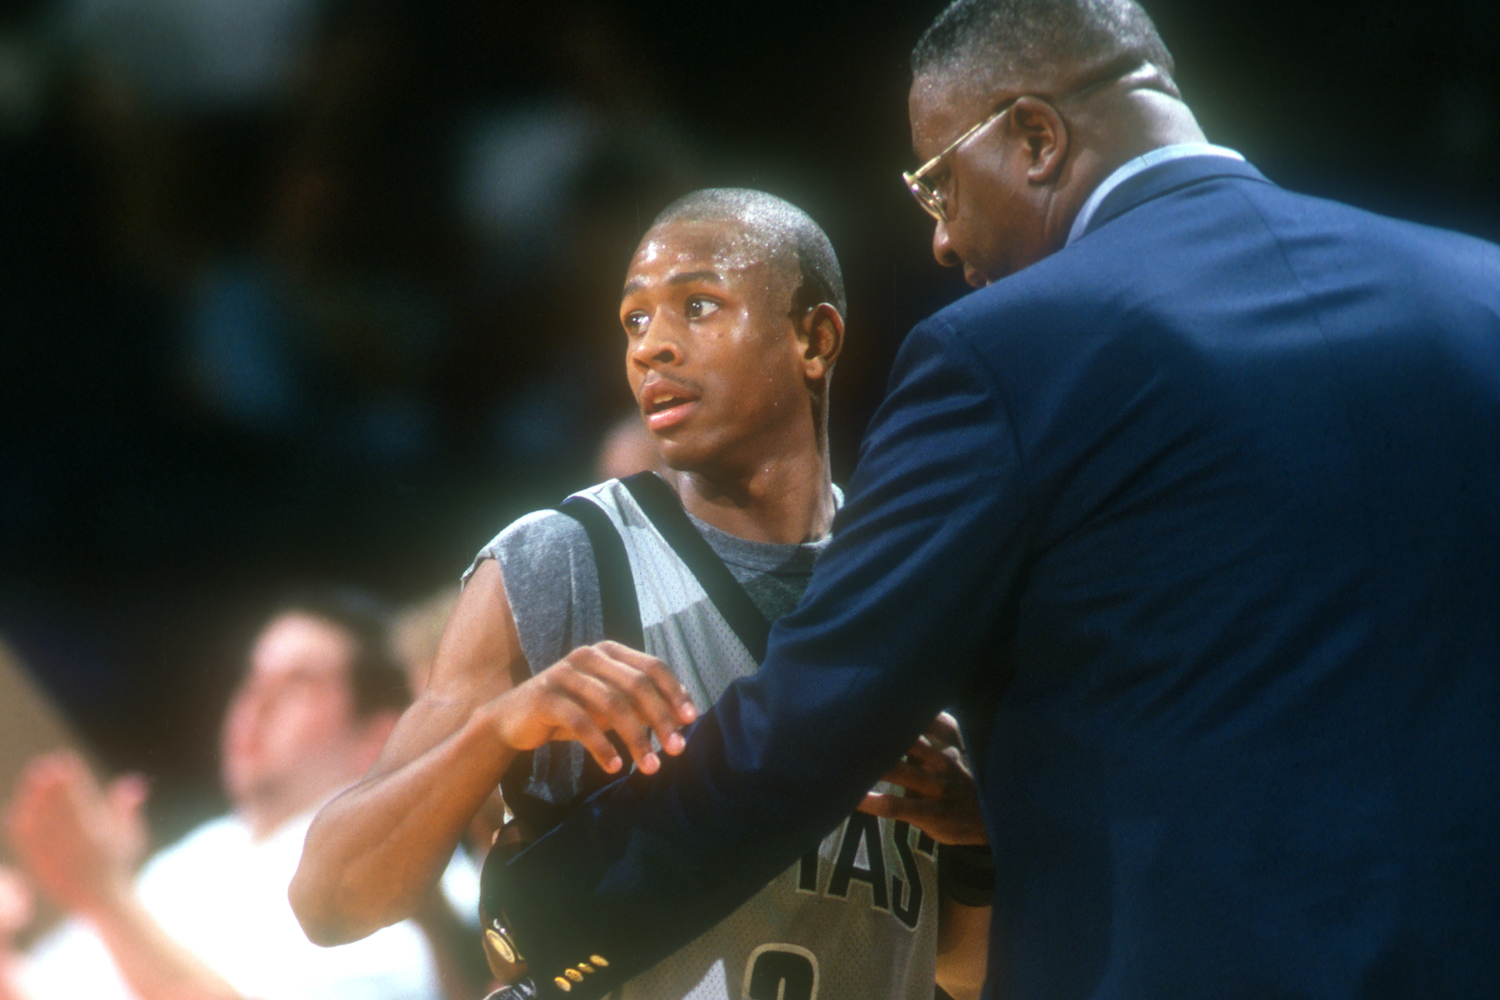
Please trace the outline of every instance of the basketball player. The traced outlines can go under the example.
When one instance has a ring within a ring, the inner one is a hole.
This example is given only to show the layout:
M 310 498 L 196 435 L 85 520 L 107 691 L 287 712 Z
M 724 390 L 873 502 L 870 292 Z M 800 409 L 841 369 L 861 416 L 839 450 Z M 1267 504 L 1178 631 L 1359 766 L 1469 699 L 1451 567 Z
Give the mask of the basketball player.
M 683 746 L 674 729 L 708 707 L 732 680 L 756 670 L 769 622 L 796 605 L 841 499 L 830 481 L 826 427 L 829 379 L 843 340 L 844 294 L 838 264 L 825 235 L 802 211 L 760 191 L 714 190 L 690 194 L 665 210 L 644 238 L 630 266 L 621 306 L 629 381 L 676 488 L 650 474 L 602 483 L 557 510 L 529 514 L 481 550 L 441 647 L 429 688 L 402 720 L 384 754 L 363 782 L 325 808 L 310 831 L 291 899 L 310 937 L 324 944 L 355 939 L 412 911 L 429 891 L 472 815 L 522 751 L 520 781 L 507 800 L 520 816 L 545 816 L 549 805 L 574 801 L 587 782 L 584 749 L 548 740 L 578 739 L 606 772 L 619 771 L 624 758 L 600 733 L 613 727 L 643 772 L 658 769 L 651 733 L 670 754 Z M 972 785 L 952 750 L 924 741 L 892 778 L 923 797 L 879 795 L 709 934 L 624 986 L 622 999 L 738 996 L 931 998 L 939 944 L 935 841 L 982 843 Z M 964 993 L 963 969 L 981 978 L 987 909 L 948 901 L 942 982 Z M 594 971 L 584 962 L 567 969 L 530 969 L 565 989 Z M 508 968 L 524 972 L 501 924 L 490 927 Z M 616 642 L 621 618 L 650 657 Z

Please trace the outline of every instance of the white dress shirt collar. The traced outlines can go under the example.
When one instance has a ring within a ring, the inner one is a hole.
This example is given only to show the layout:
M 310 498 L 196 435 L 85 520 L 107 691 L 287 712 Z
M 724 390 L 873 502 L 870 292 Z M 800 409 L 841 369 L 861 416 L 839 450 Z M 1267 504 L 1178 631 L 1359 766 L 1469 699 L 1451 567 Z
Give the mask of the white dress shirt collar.
M 1130 178 L 1154 166 L 1174 160 L 1194 156 L 1217 156 L 1243 161 L 1243 155 L 1232 149 L 1207 143 L 1192 142 L 1169 145 L 1152 150 L 1123 164 L 1107 177 L 1091 194 L 1074 220 L 1065 245 L 1070 245 L 1083 235 L 1097 210 L 1109 194 Z

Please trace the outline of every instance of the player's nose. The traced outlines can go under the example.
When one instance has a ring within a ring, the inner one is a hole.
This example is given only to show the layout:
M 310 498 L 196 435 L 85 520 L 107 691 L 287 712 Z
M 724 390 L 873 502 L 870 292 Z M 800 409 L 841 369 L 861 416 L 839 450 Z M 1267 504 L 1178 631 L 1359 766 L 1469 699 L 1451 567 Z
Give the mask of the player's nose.
M 630 357 L 633 362 L 645 369 L 655 365 L 669 365 L 679 363 L 683 356 L 681 338 L 666 316 L 654 317 L 641 336 L 634 341 L 630 349 Z

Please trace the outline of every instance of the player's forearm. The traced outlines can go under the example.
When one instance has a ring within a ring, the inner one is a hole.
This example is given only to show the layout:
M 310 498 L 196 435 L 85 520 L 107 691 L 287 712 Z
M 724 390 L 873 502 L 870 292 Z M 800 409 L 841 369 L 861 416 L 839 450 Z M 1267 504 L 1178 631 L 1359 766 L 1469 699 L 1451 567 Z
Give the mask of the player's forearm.
M 415 913 L 436 884 L 470 822 L 517 753 L 500 739 L 494 720 L 495 706 L 487 704 L 473 710 L 452 735 L 426 752 L 381 774 L 379 769 L 324 808 L 310 828 L 299 867 L 288 891 L 292 906 L 311 941 L 327 946 L 356 940 Z
M 935 981 L 955 1000 L 977 1000 L 984 986 L 987 967 L 989 930 L 992 909 L 988 906 L 967 906 L 943 896 L 940 905 Z

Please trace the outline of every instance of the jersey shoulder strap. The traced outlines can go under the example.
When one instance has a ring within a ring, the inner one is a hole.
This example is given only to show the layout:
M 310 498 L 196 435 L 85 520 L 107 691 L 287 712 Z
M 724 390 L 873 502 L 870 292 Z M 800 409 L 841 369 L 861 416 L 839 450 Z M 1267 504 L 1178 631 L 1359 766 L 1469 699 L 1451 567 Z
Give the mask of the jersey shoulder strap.
M 647 471 L 620 481 L 652 526 L 702 586 L 714 606 L 757 663 L 764 659 L 770 624 L 712 547 L 692 524 L 675 492 L 658 476 Z M 641 651 L 646 646 L 633 566 L 617 525 L 601 503 L 586 496 L 572 495 L 554 509 L 578 522 L 588 537 L 598 578 L 603 637 Z M 501 781 L 502 793 L 513 812 L 539 834 L 557 824 L 576 803 L 612 780 L 589 755 L 584 756 L 577 797 L 568 802 L 547 803 L 525 792 L 534 768 L 534 752 L 518 754 Z M 630 755 L 614 731 L 606 734 L 625 760 Z M 533 670 L 547 666 L 532 664 Z
M 638 650 L 645 648 L 643 629 L 630 562 L 621 537 L 607 514 L 596 503 L 575 494 L 553 509 L 577 521 L 588 537 L 599 582 L 603 637 Z M 529 828 L 533 837 L 559 824 L 575 803 L 613 780 L 589 754 L 583 757 L 578 798 L 569 802 L 547 802 L 528 793 L 526 788 L 535 768 L 535 751 L 526 751 L 517 755 L 501 779 L 501 793 L 510 810 Z M 612 729 L 606 735 L 624 760 L 629 760 L 629 753 L 622 741 Z M 532 664 L 533 670 L 544 669 L 547 664 Z
M 676 493 L 658 476 L 648 471 L 620 480 L 652 526 L 699 582 L 713 604 L 758 664 L 764 659 L 770 624 L 724 563 L 690 521 Z M 576 494 L 554 508 L 579 523 L 589 539 L 599 581 L 603 637 L 644 651 L 644 631 L 630 558 L 615 522 L 600 504 Z M 520 839 L 513 843 L 506 833 L 487 856 L 481 874 L 481 920 L 500 911 L 493 896 L 495 871 L 523 845 L 563 821 L 576 804 L 615 779 L 584 753 L 577 795 L 567 802 L 547 802 L 526 792 L 534 767 L 534 751 L 517 754 L 501 781 L 501 794 L 521 825 L 514 831 Z M 612 731 L 607 734 L 624 761 L 630 756 L 619 736 Z
M 644 647 L 643 631 L 633 574 L 623 542 L 613 523 L 598 505 L 580 496 L 571 496 L 555 509 L 579 522 L 588 536 L 600 585 L 601 612 L 604 637 L 638 650 Z
M 620 480 L 659 533 L 696 578 L 718 611 L 757 663 L 764 661 L 770 629 L 770 623 L 709 543 L 691 522 L 676 492 L 655 473 L 644 472 Z

